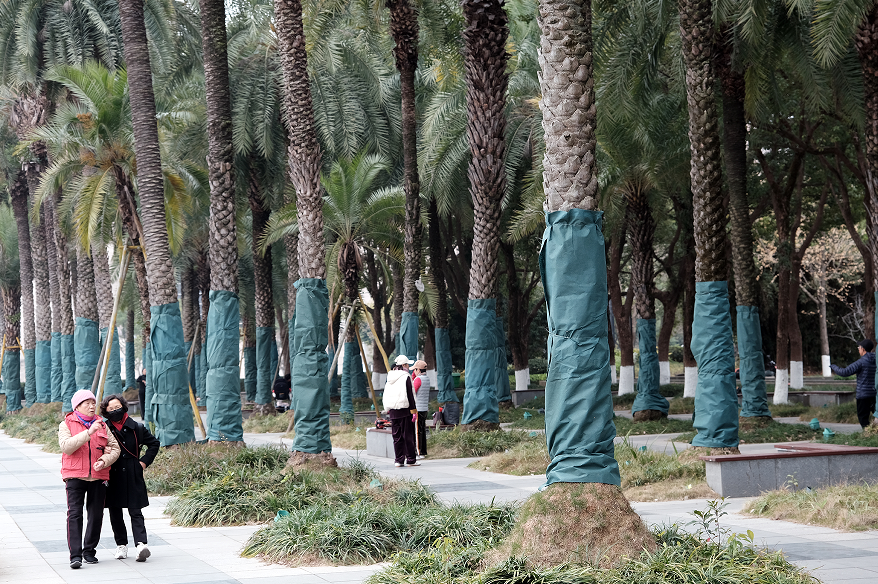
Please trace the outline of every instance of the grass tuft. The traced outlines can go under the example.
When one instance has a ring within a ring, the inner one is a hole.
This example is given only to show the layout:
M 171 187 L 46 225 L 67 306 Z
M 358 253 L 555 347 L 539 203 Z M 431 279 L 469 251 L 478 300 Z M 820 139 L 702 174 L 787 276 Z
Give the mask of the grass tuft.
M 46 404 L 35 404 L 28 408 L 24 408 L 16 414 L 3 416 L 0 426 L 9 436 L 16 438 L 23 439 L 28 443 L 42 444 L 42 450 L 53 453 L 61 453 L 58 441 L 58 427 L 63 418 L 61 414 L 61 402 Z
M 811 491 L 801 490 L 779 490 L 766 493 L 746 505 L 743 511 L 762 516 L 805 524 L 819 525 L 845 531 L 856 531 L 869 530 L 878 528 L 878 485 L 866 485 L 862 484 L 822 488 Z

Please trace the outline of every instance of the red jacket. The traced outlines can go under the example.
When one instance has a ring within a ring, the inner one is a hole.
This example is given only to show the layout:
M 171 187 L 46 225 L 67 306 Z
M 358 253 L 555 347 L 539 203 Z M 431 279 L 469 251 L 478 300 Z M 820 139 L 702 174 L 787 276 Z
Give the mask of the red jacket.
M 59 427 L 59 441 L 62 451 L 62 467 L 61 471 L 63 479 L 75 478 L 91 480 L 109 480 L 110 474 L 110 465 L 118 458 L 119 452 L 118 444 L 113 437 L 108 435 L 106 427 L 100 427 L 92 436 L 88 437 L 87 428 L 78 419 L 75 413 L 71 411 Z M 99 471 L 95 471 L 93 466 L 101 457 L 104 461 L 105 467 Z

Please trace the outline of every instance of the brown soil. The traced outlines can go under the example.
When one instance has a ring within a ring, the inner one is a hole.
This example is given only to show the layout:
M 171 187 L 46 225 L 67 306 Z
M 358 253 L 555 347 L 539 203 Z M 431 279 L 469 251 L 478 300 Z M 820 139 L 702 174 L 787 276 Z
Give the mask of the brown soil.
M 667 414 L 663 412 L 655 410 L 641 410 L 633 414 L 633 419 L 635 422 L 660 420 L 664 418 L 667 418 Z
M 313 468 L 317 469 L 329 467 L 338 467 L 337 461 L 330 452 L 314 453 L 307 453 L 298 451 L 294 451 L 285 466 L 284 472 L 296 468 Z
M 679 453 L 679 457 L 680 461 L 695 460 L 702 456 L 712 456 L 736 454 L 740 454 L 740 450 L 736 447 L 730 448 L 691 447 Z
M 522 507 L 517 525 L 502 545 L 486 557 L 487 561 L 495 563 L 511 556 L 526 556 L 529 564 L 539 567 L 551 567 L 566 563 L 590 563 L 606 568 L 619 564 L 623 558 L 636 558 L 645 550 L 654 550 L 656 545 L 653 537 L 639 516 L 634 512 L 618 487 L 600 483 L 556 483 L 529 498 Z
M 461 431 L 478 431 L 487 432 L 501 429 L 499 423 L 493 423 L 482 420 L 477 420 L 471 424 L 461 425 L 460 426 Z
M 755 417 L 739 417 L 739 428 L 743 430 L 750 430 L 768 427 L 773 422 L 773 418 L 769 416 L 757 416 Z

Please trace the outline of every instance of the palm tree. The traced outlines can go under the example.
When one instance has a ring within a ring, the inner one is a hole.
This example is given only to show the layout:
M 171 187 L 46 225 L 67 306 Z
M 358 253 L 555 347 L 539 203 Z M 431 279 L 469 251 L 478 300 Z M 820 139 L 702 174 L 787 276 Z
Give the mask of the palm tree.
M 406 199 L 405 243 L 404 250 L 405 254 L 401 328 L 399 353 L 407 355 L 411 359 L 417 359 L 418 302 L 419 294 L 414 282 L 420 278 L 421 264 L 421 246 L 422 232 L 420 216 L 420 183 L 417 158 L 417 126 L 415 96 L 415 77 L 418 61 L 418 38 L 419 34 L 418 13 L 410 0 L 388 0 L 386 4 L 390 12 L 390 31 L 395 44 L 393 52 L 400 79 L 402 123 L 402 142 L 404 173 L 404 187 Z
M 20 230 L 13 210 L 4 204 L 0 209 L 0 291 L 4 305 L 5 335 L 5 345 L 18 346 L 17 340 L 20 336 L 21 304 L 22 296 L 20 259 L 18 235 Z M 4 389 L 6 394 L 6 412 L 15 412 L 21 409 L 24 396 L 20 386 L 20 359 L 19 348 L 4 350 L 2 376 Z M 13 202 L 27 192 L 26 172 L 19 170 L 9 181 L 9 190 Z
M 553 547 L 581 546 L 593 536 L 581 520 L 559 516 L 560 509 L 574 503 L 580 508 L 614 508 L 615 527 L 627 536 L 618 542 L 636 555 L 653 540 L 622 494 L 617 464 L 613 456 L 613 427 L 606 317 L 607 306 L 606 265 L 600 213 L 596 210 L 598 190 L 596 161 L 595 108 L 592 69 L 591 1 L 540 0 L 537 19 L 541 32 L 539 57 L 545 151 L 543 163 L 543 187 L 546 197 L 547 222 L 541 257 L 552 341 L 546 391 L 546 435 L 551 461 L 546 472 L 548 488 L 534 498 L 533 505 L 542 505 L 538 524 L 528 519 L 508 540 L 537 565 L 541 562 L 541 550 L 547 539 Z M 538 547 L 521 536 L 531 528 L 544 535 Z M 590 483 L 586 489 L 569 483 Z M 545 512 L 554 515 L 547 522 Z
M 57 338 L 57 352 L 53 349 L 53 376 L 58 378 L 60 385 L 59 389 L 63 412 L 71 411 L 71 399 L 76 390 L 75 375 L 75 359 L 74 340 L 75 324 L 72 306 L 71 272 L 68 260 L 68 250 L 67 239 L 62 227 L 56 208 L 57 193 L 53 193 L 45 198 L 41 206 L 44 211 L 48 227 L 52 231 L 50 239 L 53 245 L 50 249 L 54 249 L 57 285 L 59 301 L 57 305 L 58 313 L 57 337 L 53 334 L 53 341 Z M 53 302 L 53 311 L 56 306 Z
M 208 352 L 208 373 L 213 380 L 208 393 L 208 420 L 235 420 L 227 428 L 210 423 L 209 436 L 211 440 L 243 441 L 240 413 L 235 411 L 240 409 L 238 373 L 234 366 L 238 363 L 238 338 L 237 325 L 233 332 L 226 324 L 233 316 L 236 323 L 239 312 L 238 303 L 237 264 L 238 260 L 235 209 L 234 154 L 232 142 L 232 121 L 227 48 L 225 8 L 223 0 L 201 0 L 201 27 L 207 106 L 208 164 L 211 196 L 209 242 L 211 302 L 207 325 L 208 337 L 218 336 L 219 350 Z M 217 414 L 221 410 L 230 410 L 221 415 Z
M 50 344 L 51 358 L 51 402 L 62 402 L 63 387 L 63 368 L 61 360 L 61 321 L 62 303 L 59 286 L 58 259 L 54 236 L 54 218 L 48 204 L 44 204 L 40 210 L 40 221 L 45 230 L 51 309 L 51 340 Z M 70 308 L 69 296 L 65 300 L 68 312 Z
M 76 324 L 74 334 L 75 355 L 76 363 L 76 384 L 77 390 L 87 389 L 91 390 L 98 364 L 101 349 L 100 342 L 98 301 L 96 292 L 93 260 L 88 249 L 82 244 L 77 241 L 76 248 L 77 284 L 76 289 Z
M 307 72 L 307 58 L 300 0 L 275 0 L 275 12 L 279 51 L 283 73 L 283 108 L 288 136 L 289 179 L 295 189 L 299 232 L 297 249 L 293 249 L 291 237 L 285 240 L 289 266 L 295 265 L 289 258 L 296 251 L 301 279 L 295 283 L 301 294 L 296 295 L 294 343 L 290 353 L 294 355 L 292 376 L 296 379 L 295 395 L 296 409 L 294 451 L 298 462 L 317 457 L 334 466 L 329 435 L 329 416 L 328 381 L 324 372 L 328 366 L 325 350 L 328 340 L 328 292 L 326 286 L 326 266 L 323 254 L 323 217 L 319 178 L 321 153 L 315 130 L 312 101 Z
M 712 65 L 713 38 L 712 5 L 710 0 L 678 0 L 683 57 L 685 62 L 691 156 L 691 185 L 694 209 L 694 232 L 696 248 L 696 299 L 692 346 L 697 362 L 711 361 L 712 365 L 700 367 L 694 427 L 699 431 L 692 445 L 726 449 L 737 452 L 738 440 L 737 405 L 733 340 L 728 302 L 726 246 L 726 216 L 723 202 L 719 121 L 713 92 L 715 77 Z M 715 315 L 718 320 L 714 326 L 705 326 L 705 319 Z
M 506 44 L 508 36 L 507 15 L 500 0 L 467 0 L 462 3 L 466 26 L 464 31 L 466 79 L 467 131 L 471 156 L 468 173 L 474 209 L 474 233 L 467 319 L 467 334 L 466 369 L 469 373 L 462 424 L 494 426 L 499 423 L 496 376 L 489 373 L 498 361 L 488 355 L 497 353 L 497 336 L 485 333 L 496 328 L 497 265 L 499 248 L 501 203 L 506 190 L 504 161 L 506 146 L 505 94 L 508 82 Z
M 33 287 L 29 285 L 22 285 L 21 290 L 21 349 L 24 353 L 25 367 L 25 398 L 27 408 L 36 401 L 36 393 L 34 361 L 35 345 L 34 305 Z M 25 176 L 24 188 L 13 188 L 10 192 L 13 211 L 18 228 L 18 235 L 20 275 L 20 281 L 24 283 L 33 282 L 32 249 L 30 238 L 29 216 L 30 210 L 27 186 Z
M 107 254 L 106 244 L 100 238 L 91 242 L 91 251 L 94 274 L 95 290 L 98 306 L 100 333 L 100 344 L 102 348 L 109 333 L 113 333 L 109 346 L 109 353 L 104 358 L 107 368 L 107 375 L 104 388 L 104 395 L 123 392 L 121 372 L 120 347 L 115 325 L 110 331 L 114 301 L 114 297 Z M 117 319 L 117 324 L 121 319 Z

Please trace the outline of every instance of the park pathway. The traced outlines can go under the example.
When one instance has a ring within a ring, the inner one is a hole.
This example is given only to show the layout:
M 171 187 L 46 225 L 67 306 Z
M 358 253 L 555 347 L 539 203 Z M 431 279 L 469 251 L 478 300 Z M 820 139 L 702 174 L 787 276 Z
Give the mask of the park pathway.
M 42 452 L 40 447 L 0 434 L 0 583 L 31 584 L 78 583 L 113 580 L 132 584 L 312 584 L 361 582 L 382 566 L 366 566 L 290 568 L 238 557 L 242 545 L 257 526 L 209 528 L 175 527 L 162 513 L 168 497 L 151 497 L 151 506 L 144 510 L 153 555 L 145 564 L 111 559 L 115 546 L 107 519 L 98 553 L 99 564 L 70 571 L 64 530 L 66 509 L 64 488 L 60 478 L 60 455 Z M 878 532 L 843 533 L 830 529 L 748 516 L 738 513 L 747 500 L 734 499 L 727 510 L 731 513 L 721 521 L 724 527 L 737 532 L 754 531 L 756 543 L 763 547 L 783 550 L 791 561 L 808 569 L 826 584 L 863 584 L 878 582 Z M 514 477 L 467 468 L 474 459 L 425 460 L 419 468 L 395 468 L 390 460 L 370 456 L 363 452 L 338 450 L 334 452 L 342 465 L 353 457 L 366 461 L 384 475 L 414 478 L 431 487 L 443 501 L 481 502 L 521 500 L 534 493 L 544 480 L 542 476 Z M 684 524 L 692 519 L 691 511 L 707 506 L 704 500 L 672 502 L 636 503 L 632 506 L 650 525 Z M 278 434 L 245 434 L 247 444 L 285 443 Z M 667 436 L 637 436 L 638 443 L 653 444 Z

